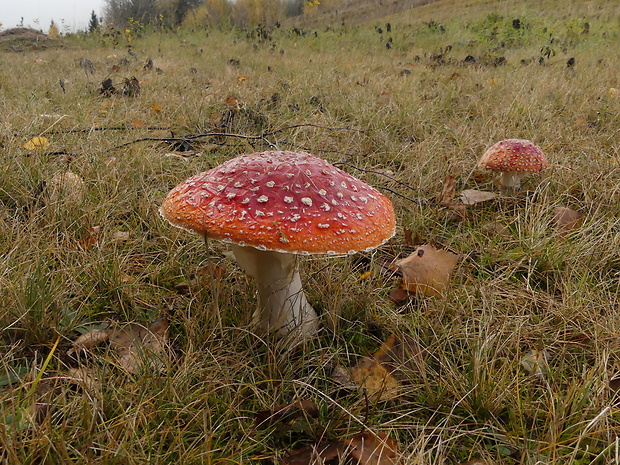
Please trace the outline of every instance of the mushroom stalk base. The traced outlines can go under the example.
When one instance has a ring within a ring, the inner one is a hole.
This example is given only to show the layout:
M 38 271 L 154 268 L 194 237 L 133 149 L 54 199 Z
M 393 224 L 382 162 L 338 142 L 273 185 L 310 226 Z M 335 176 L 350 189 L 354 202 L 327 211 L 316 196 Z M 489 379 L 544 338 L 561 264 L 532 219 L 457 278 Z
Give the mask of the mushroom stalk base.
M 293 254 L 271 251 L 262 251 L 250 246 L 232 245 L 232 249 L 239 266 L 245 270 L 247 274 L 256 279 L 261 301 L 261 306 L 254 319 L 258 326 L 258 331 L 263 334 L 275 333 L 279 337 L 288 339 L 291 346 L 295 346 L 314 337 L 318 331 L 318 317 L 313 307 L 309 304 L 303 291 L 297 263 L 297 256 Z
M 514 196 L 520 188 L 521 184 L 521 180 L 525 173 L 513 171 L 511 172 L 503 172 L 499 175 L 498 182 L 500 188 L 500 192 L 502 196 Z

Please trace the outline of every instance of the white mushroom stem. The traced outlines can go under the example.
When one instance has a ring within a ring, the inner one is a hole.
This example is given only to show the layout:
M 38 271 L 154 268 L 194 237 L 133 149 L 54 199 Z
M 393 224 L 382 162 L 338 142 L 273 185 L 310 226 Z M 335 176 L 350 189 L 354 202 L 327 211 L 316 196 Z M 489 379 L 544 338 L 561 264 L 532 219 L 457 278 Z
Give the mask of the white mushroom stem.
M 290 345 L 293 347 L 310 339 L 318 333 L 318 317 L 313 307 L 309 304 L 303 291 L 295 254 L 272 251 L 262 251 L 250 246 L 232 245 L 232 249 L 239 266 L 245 270 L 247 274 L 256 279 L 261 301 L 260 309 L 255 316 L 255 320 L 258 325 L 258 331 L 263 334 L 274 333 L 280 337 L 289 339 Z
M 522 172 L 512 171 L 510 172 L 501 172 L 499 175 L 498 182 L 501 194 L 501 195 L 506 196 L 510 196 L 515 195 L 520 187 L 522 179 L 526 173 Z

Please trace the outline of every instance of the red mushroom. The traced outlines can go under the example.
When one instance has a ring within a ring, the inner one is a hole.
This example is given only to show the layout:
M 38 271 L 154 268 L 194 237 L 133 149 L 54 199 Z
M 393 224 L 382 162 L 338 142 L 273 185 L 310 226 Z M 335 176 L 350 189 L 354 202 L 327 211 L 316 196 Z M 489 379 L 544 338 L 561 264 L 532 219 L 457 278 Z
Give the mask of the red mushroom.
M 542 150 L 529 140 L 513 139 L 506 139 L 495 144 L 486 151 L 478 162 L 478 166 L 499 173 L 498 182 L 500 189 L 501 195 L 514 195 L 519 188 L 522 178 L 528 174 L 544 170 L 549 166 L 545 155 Z
M 375 248 L 394 235 L 395 218 L 391 201 L 373 188 L 321 159 L 309 154 L 277 151 L 251 154 L 232 159 L 209 171 L 195 175 L 175 187 L 167 196 L 160 209 L 162 216 L 175 226 L 230 243 L 237 262 L 248 274 L 256 279 L 261 299 L 261 309 L 257 319 L 260 333 L 274 332 L 281 337 L 290 337 L 292 346 L 307 340 L 318 332 L 318 317 L 303 292 L 297 264 L 298 254 L 347 254 Z

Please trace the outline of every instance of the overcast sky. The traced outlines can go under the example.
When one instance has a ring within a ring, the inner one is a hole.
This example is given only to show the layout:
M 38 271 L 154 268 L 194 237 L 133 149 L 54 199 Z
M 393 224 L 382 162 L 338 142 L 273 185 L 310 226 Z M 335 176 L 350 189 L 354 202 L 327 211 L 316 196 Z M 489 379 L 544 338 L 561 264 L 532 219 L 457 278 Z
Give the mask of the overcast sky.
M 0 31 L 19 26 L 23 18 L 23 26 L 28 26 L 47 33 L 52 20 L 57 25 L 61 32 L 81 30 L 86 30 L 90 20 L 91 12 L 95 11 L 97 17 L 101 18 L 105 0 L 0 0 Z

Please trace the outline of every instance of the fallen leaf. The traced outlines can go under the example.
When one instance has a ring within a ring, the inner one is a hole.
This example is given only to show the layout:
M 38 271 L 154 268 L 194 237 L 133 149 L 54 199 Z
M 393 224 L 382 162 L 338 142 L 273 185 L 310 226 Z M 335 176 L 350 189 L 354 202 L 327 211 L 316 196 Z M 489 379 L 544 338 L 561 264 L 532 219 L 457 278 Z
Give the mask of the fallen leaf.
M 53 203 L 61 203 L 66 207 L 73 207 L 82 203 L 84 197 L 85 191 L 84 183 L 81 177 L 74 173 L 68 171 L 66 172 L 56 174 L 49 182 L 46 187 L 46 191 L 49 201 Z
M 406 289 L 405 290 L 401 287 L 390 290 L 389 299 L 393 302 L 397 304 L 400 303 L 407 301 L 411 297 L 409 293 Z
M 41 151 L 49 147 L 50 144 L 47 138 L 42 136 L 37 136 L 39 137 L 34 137 L 25 143 L 23 146 L 26 150 L 35 151 Z
M 345 367 L 341 365 L 336 365 L 333 370 L 331 376 L 333 380 L 342 385 L 343 388 L 348 389 L 355 390 L 359 387 L 355 383 L 352 378 L 351 372 Z
M 435 248 L 427 244 L 418 247 L 411 255 L 404 259 L 398 261 L 393 265 L 402 272 L 402 287 L 412 293 L 427 296 L 440 297 L 450 281 L 451 274 L 459 260 L 460 256 L 451 252 Z
M 241 75 L 243 76 L 238 76 L 237 81 L 239 82 L 237 83 L 244 84 L 247 80 L 247 76 L 245 76 Z
M 152 104 L 151 107 L 151 112 L 154 114 L 161 114 L 162 112 L 162 107 L 156 104 Z
M 348 440 L 340 441 L 320 442 L 314 445 L 309 445 L 290 452 L 281 458 L 279 463 L 286 465 L 312 465 L 316 464 L 329 465 L 337 465 L 343 463 L 354 465 L 395 465 L 401 463 L 400 454 L 397 441 L 382 432 L 376 433 L 367 430 L 354 436 Z
M 456 222 L 465 220 L 469 217 L 466 205 L 457 203 L 455 203 L 447 206 L 446 214 L 446 218 L 450 221 Z
M 350 450 L 350 455 L 356 460 L 359 465 L 393 465 L 401 463 L 397 440 L 388 437 L 386 433 L 380 432 L 376 434 L 370 431 L 366 431 L 351 438 L 347 443 Z
M 497 198 L 500 196 L 496 193 L 470 189 L 461 191 L 459 198 L 464 205 L 474 205 L 480 203 L 489 201 Z
M 131 121 L 131 127 L 135 128 L 144 127 L 145 125 L 146 124 L 142 121 L 143 120 L 135 119 Z
M 129 240 L 130 238 L 131 233 L 128 231 L 116 231 L 111 234 L 111 238 L 113 241 L 122 242 Z
M 487 235 L 492 236 L 502 236 L 506 235 L 510 232 L 508 228 L 505 224 L 498 222 L 494 221 L 490 221 L 483 224 L 482 229 Z
M 530 374 L 534 375 L 540 378 L 544 378 L 549 369 L 548 364 L 548 352 L 545 350 L 541 350 L 533 349 L 523 356 L 520 361 L 521 366 Z
M 147 360 L 151 368 L 157 370 L 165 369 L 169 357 L 167 351 L 169 321 L 165 318 L 161 318 L 150 324 L 132 323 L 124 325 L 114 324 L 110 329 L 95 329 L 84 334 L 77 339 L 67 353 L 69 355 L 82 351 L 90 350 L 108 339 L 111 347 L 117 352 L 117 363 L 124 369 L 130 373 L 137 374 L 142 368 Z
M 373 354 L 373 358 L 382 365 L 393 372 L 413 362 L 419 372 L 423 361 L 423 352 L 420 346 L 414 341 L 410 339 L 402 339 L 392 333 L 383 343 L 379 349 Z
M 401 393 L 401 386 L 397 379 L 392 376 L 386 368 L 373 358 L 364 357 L 351 370 L 352 379 L 358 387 L 366 390 L 368 397 L 374 400 L 385 401 L 393 399 Z
M 336 465 L 340 464 L 345 452 L 346 445 L 338 440 L 333 442 L 320 442 L 314 445 L 310 445 L 291 451 L 280 459 L 279 463 L 286 465 L 313 465 L 317 464 L 328 465 Z
M 442 190 L 439 199 L 439 203 L 443 205 L 449 206 L 454 203 L 454 199 L 456 195 L 456 176 L 449 173 L 445 178 L 443 182 Z
M 141 370 L 144 365 L 143 361 L 149 361 L 151 369 L 160 370 L 165 369 L 167 357 L 166 347 L 168 336 L 169 321 L 165 318 L 161 318 L 147 326 L 140 323 L 132 323 L 113 331 L 110 335 L 110 341 L 111 345 L 119 354 L 118 362 L 121 367 L 130 373 L 135 374 Z
M 101 235 L 101 226 L 94 226 L 89 229 L 87 234 L 82 238 L 78 240 L 78 246 L 83 250 L 89 250 L 96 245 Z
M 373 270 L 369 270 L 362 272 L 358 277 L 358 281 L 362 281 L 367 280 L 372 277 L 373 272 L 371 271 Z
M 225 105 L 230 108 L 237 108 L 239 105 L 238 99 L 235 97 L 231 95 L 232 96 L 228 96 L 224 101 Z
M 94 348 L 98 345 L 105 341 L 109 338 L 109 331 L 102 329 L 94 329 L 78 337 L 74 342 L 72 348 L 67 351 L 67 355 L 71 355 L 78 352 L 83 351 L 90 350 Z
M 583 215 L 576 211 L 570 208 L 561 206 L 554 207 L 552 223 L 561 235 L 565 235 L 581 226 L 583 222 Z
M 76 368 L 69 368 L 68 373 L 68 378 L 69 384 L 76 384 L 84 389 L 89 392 L 99 392 L 101 387 L 98 379 L 93 370 L 89 368 L 85 367 L 80 367 Z
M 389 105 L 392 99 L 392 94 L 384 91 L 379 94 L 378 99 L 382 105 Z
M 319 411 L 318 407 L 314 402 L 307 400 L 301 400 L 289 404 L 277 406 L 273 409 L 263 410 L 256 413 L 255 418 L 255 423 L 257 427 L 266 428 L 276 423 L 280 423 L 289 422 L 300 417 L 305 416 L 316 418 L 319 416 Z

